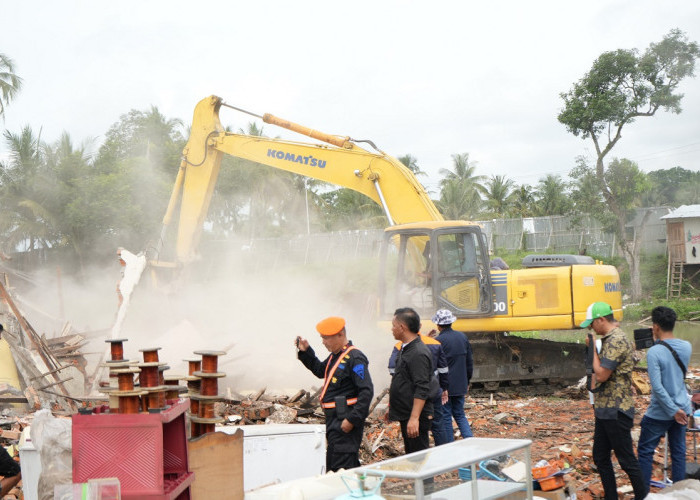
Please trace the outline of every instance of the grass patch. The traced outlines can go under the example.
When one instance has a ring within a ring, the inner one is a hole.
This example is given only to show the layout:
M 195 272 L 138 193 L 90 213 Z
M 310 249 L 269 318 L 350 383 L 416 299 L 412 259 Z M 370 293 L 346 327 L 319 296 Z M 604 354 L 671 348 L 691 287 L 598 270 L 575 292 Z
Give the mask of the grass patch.
M 535 331 L 513 332 L 509 332 L 509 336 L 542 340 L 547 340 L 560 342 L 579 343 L 585 342 L 585 334 L 586 330 L 553 330 L 549 331 Z

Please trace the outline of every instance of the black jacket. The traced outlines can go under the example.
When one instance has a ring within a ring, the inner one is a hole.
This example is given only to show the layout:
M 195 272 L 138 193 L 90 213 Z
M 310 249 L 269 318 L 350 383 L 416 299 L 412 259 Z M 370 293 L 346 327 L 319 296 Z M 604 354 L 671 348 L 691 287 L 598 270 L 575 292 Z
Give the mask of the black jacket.
M 316 356 L 314 350 L 310 347 L 305 351 L 298 351 L 298 359 L 315 375 L 319 378 L 324 378 L 327 364 L 329 372 L 341 355 L 348 358 L 340 363 L 324 396 L 322 403 L 334 402 L 337 396 L 344 396 L 348 398 L 357 398 L 357 403 L 348 407 L 348 414 L 344 417 L 355 426 L 359 426 L 363 424 L 369 413 L 369 409 L 373 396 L 373 386 L 368 368 L 368 361 L 365 355 L 358 349 L 354 349 L 348 353 L 344 352 L 353 342 L 349 342 L 339 354 L 332 354 L 322 362 Z
M 429 397 L 430 391 L 430 380 L 432 373 L 432 357 L 428 348 L 418 337 L 402 348 L 398 356 L 394 374 L 391 381 L 390 390 L 389 419 L 396 421 L 404 421 L 410 418 L 414 399 L 421 399 L 426 401 L 421 414 L 422 419 L 433 415 L 432 402 Z
M 437 339 L 440 343 L 445 353 L 449 368 L 448 374 L 449 380 L 449 396 L 463 396 L 467 394 L 468 385 L 473 373 L 473 356 L 470 342 L 465 334 L 448 328 L 444 330 L 438 335 Z

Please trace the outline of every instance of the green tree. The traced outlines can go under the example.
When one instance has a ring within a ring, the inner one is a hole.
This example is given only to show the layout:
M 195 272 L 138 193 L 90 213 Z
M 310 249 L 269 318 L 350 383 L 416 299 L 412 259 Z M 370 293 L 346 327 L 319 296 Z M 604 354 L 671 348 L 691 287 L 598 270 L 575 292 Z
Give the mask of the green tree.
M 21 88 L 22 84 L 22 79 L 16 75 L 13 60 L 4 54 L 0 53 L 0 117 L 4 117 L 6 106 L 14 99 Z
M 615 217 L 609 209 L 601 192 L 594 168 L 589 163 L 586 157 L 580 156 L 576 158 L 576 165 L 568 175 L 572 180 L 570 185 L 571 193 L 571 201 L 573 205 L 573 213 L 577 217 L 584 215 L 593 215 L 608 231 L 612 231 L 615 225 Z
M 416 158 L 410 154 L 406 154 L 397 158 L 399 162 L 406 166 L 416 177 L 421 176 L 426 176 L 427 174 L 419 167 L 417 158 Z
M 678 85 L 686 78 L 694 76 L 695 62 L 700 55 L 700 50 L 697 43 L 688 41 L 687 37 L 681 30 L 673 29 L 658 43 L 652 43 L 644 53 L 639 54 L 637 50 L 622 49 L 604 53 L 596 59 L 588 73 L 576 83 L 569 92 L 560 94 L 565 106 L 557 118 L 570 133 L 592 141 L 596 154 L 596 177 L 602 194 L 617 220 L 615 230 L 621 250 L 630 268 L 632 300 L 638 300 L 642 294 L 639 272 L 639 261 L 635 247 L 638 243 L 629 240 L 626 234 L 627 211 L 606 181 L 606 172 L 605 158 L 621 138 L 623 126 L 634 122 L 637 118 L 654 116 L 659 109 L 680 114 L 683 94 L 677 92 Z
M 56 228 L 55 214 L 51 210 L 51 200 L 55 193 L 54 187 L 55 182 L 44 160 L 43 146 L 38 135 L 34 133 L 30 127 L 25 126 L 19 134 L 14 134 L 9 131 L 4 131 L 4 138 L 9 150 L 9 159 L 0 165 L 0 234 L 4 239 L 7 250 L 11 251 L 19 246 L 26 246 L 29 252 L 51 247 L 56 244 L 59 238 Z
M 325 209 L 324 220 L 328 230 L 382 228 L 389 224 L 380 206 L 373 200 L 363 194 L 347 188 L 341 188 L 320 194 Z
M 490 213 L 500 218 L 505 216 L 509 210 L 512 200 L 511 196 L 514 185 L 514 180 L 507 179 L 505 175 L 492 175 L 486 183 L 484 192 L 485 194 L 485 203 Z
M 165 210 L 179 164 L 184 141 L 180 132 L 181 120 L 164 117 L 155 106 L 146 111 L 132 110 L 120 116 L 119 121 L 112 125 L 105 136 L 105 140 L 92 167 L 101 182 L 115 182 L 120 194 L 120 216 L 113 222 L 114 228 L 110 234 L 120 237 L 120 246 L 142 248 L 146 240 L 155 246 L 159 233 L 157 229 Z
M 436 204 L 438 208 L 444 217 L 449 220 L 470 220 L 475 219 L 481 208 L 482 201 L 477 190 L 466 184 L 453 180 L 443 183 L 440 194 L 440 197 Z
M 694 172 L 678 166 L 670 169 L 664 169 L 648 172 L 649 180 L 653 186 L 653 190 L 649 191 L 645 196 L 643 202 L 644 206 L 661 206 L 666 205 L 673 206 L 677 206 L 685 204 L 697 204 L 699 201 L 697 195 L 700 190 L 700 172 Z
M 469 157 L 469 153 L 453 154 L 452 157 L 453 165 L 451 169 L 442 168 L 439 172 L 443 177 L 440 183 L 442 185 L 455 181 L 460 183 L 471 189 L 473 189 L 480 193 L 484 191 L 483 183 L 487 177 L 480 175 L 475 175 L 477 164 L 476 162 L 470 162 Z
M 45 146 L 47 167 L 51 170 L 54 181 L 54 195 L 51 199 L 51 211 L 55 217 L 55 226 L 60 236 L 60 245 L 68 247 L 76 257 L 81 275 L 84 276 L 86 265 L 95 260 L 101 255 L 106 255 L 120 245 L 143 244 L 142 238 L 136 243 L 128 238 L 135 230 L 139 231 L 144 224 L 150 229 L 154 227 L 158 220 L 139 223 L 139 217 L 131 207 L 135 206 L 134 189 L 129 181 L 130 173 L 116 168 L 108 170 L 98 170 L 95 166 L 94 158 L 90 152 L 92 141 L 86 141 L 78 147 L 74 146 L 68 133 L 64 132 L 56 143 Z
M 571 201 L 568 193 L 567 184 L 560 175 L 552 174 L 547 174 L 545 177 L 540 179 L 535 194 L 535 208 L 537 216 L 548 216 L 563 215 L 569 212 L 572 207 Z
M 440 169 L 440 173 L 443 177 L 440 182 L 441 191 L 438 206 L 444 217 L 448 219 L 474 219 L 481 209 L 483 202 L 481 195 L 485 190 L 483 183 L 487 177 L 480 175 L 475 175 L 476 167 L 476 162 L 469 162 L 469 153 L 452 154 L 453 165 L 451 169 Z
M 510 207 L 508 215 L 512 217 L 532 217 L 534 214 L 534 210 L 535 198 L 533 194 L 533 188 L 528 185 L 521 185 L 513 190 L 510 197 Z
M 141 157 L 147 160 L 149 165 L 167 172 L 176 172 L 179 165 L 179 160 L 184 144 L 184 140 L 180 131 L 182 127 L 182 121 L 175 118 L 168 118 L 161 114 L 157 107 L 153 106 L 147 111 L 132 110 L 121 116 L 119 121 L 111 126 L 105 137 L 105 141 L 100 150 L 101 159 L 115 161 Z

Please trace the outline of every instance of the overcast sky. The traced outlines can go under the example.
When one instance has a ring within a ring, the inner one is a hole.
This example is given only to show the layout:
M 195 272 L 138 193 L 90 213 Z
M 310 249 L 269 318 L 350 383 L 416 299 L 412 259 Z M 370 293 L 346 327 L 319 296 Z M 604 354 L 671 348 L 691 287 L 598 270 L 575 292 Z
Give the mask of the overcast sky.
M 562 104 L 559 93 L 569 90 L 602 52 L 622 48 L 646 49 L 676 26 L 700 42 L 700 1 L 641 0 L 573 2 L 553 1 L 351 1 L 219 1 L 215 2 L 169 1 L 0 1 L 0 52 L 12 58 L 25 84 L 17 99 L 7 108 L 4 128 L 17 133 L 24 124 L 41 131 L 43 140 L 54 141 L 66 130 L 77 144 L 93 136 L 99 143 L 110 126 L 131 109 L 145 110 L 154 105 L 169 118 L 180 118 L 188 125 L 196 102 L 211 94 L 221 95 L 228 103 L 261 114 L 268 112 L 325 132 L 372 140 L 393 157 L 411 153 L 429 175 L 420 179 L 435 194 L 441 168 L 450 168 L 452 154 L 468 152 L 478 164 L 477 175 L 503 174 L 519 183 L 534 184 L 547 173 L 568 174 L 577 155 L 592 155 L 592 144 L 569 134 L 556 118 Z M 634 159 L 644 171 L 677 166 L 700 171 L 700 77 L 683 82 L 683 114 L 661 113 L 626 127 L 613 156 Z M 251 118 L 223 108 L 222 123 L 244 128 Z M 300 138 L 266 125 L 266 135 Z

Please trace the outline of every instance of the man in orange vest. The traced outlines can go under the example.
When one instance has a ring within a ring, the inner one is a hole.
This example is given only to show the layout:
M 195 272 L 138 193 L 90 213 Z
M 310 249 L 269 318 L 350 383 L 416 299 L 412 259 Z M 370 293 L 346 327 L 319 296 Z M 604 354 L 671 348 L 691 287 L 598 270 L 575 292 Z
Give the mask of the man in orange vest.
M 331 353 L 324 361 L 320 361 L 306 339 L 301 337 L 296 337 L 297 357 L 314 375 L 325 380 L 319 398 L 325 415 L 327 447 L 326 458 L 326 471 L 354 468 L 360 466 L 359 457 L 359 448 L 362 442 L 364 423 L 368 415 L 373 395 L 373 386 L 368 368 L 368 359 L 347 338 L 344 319 L 339 317 L 329 317 L 318 323 L 316 328 L 326 349 Z

